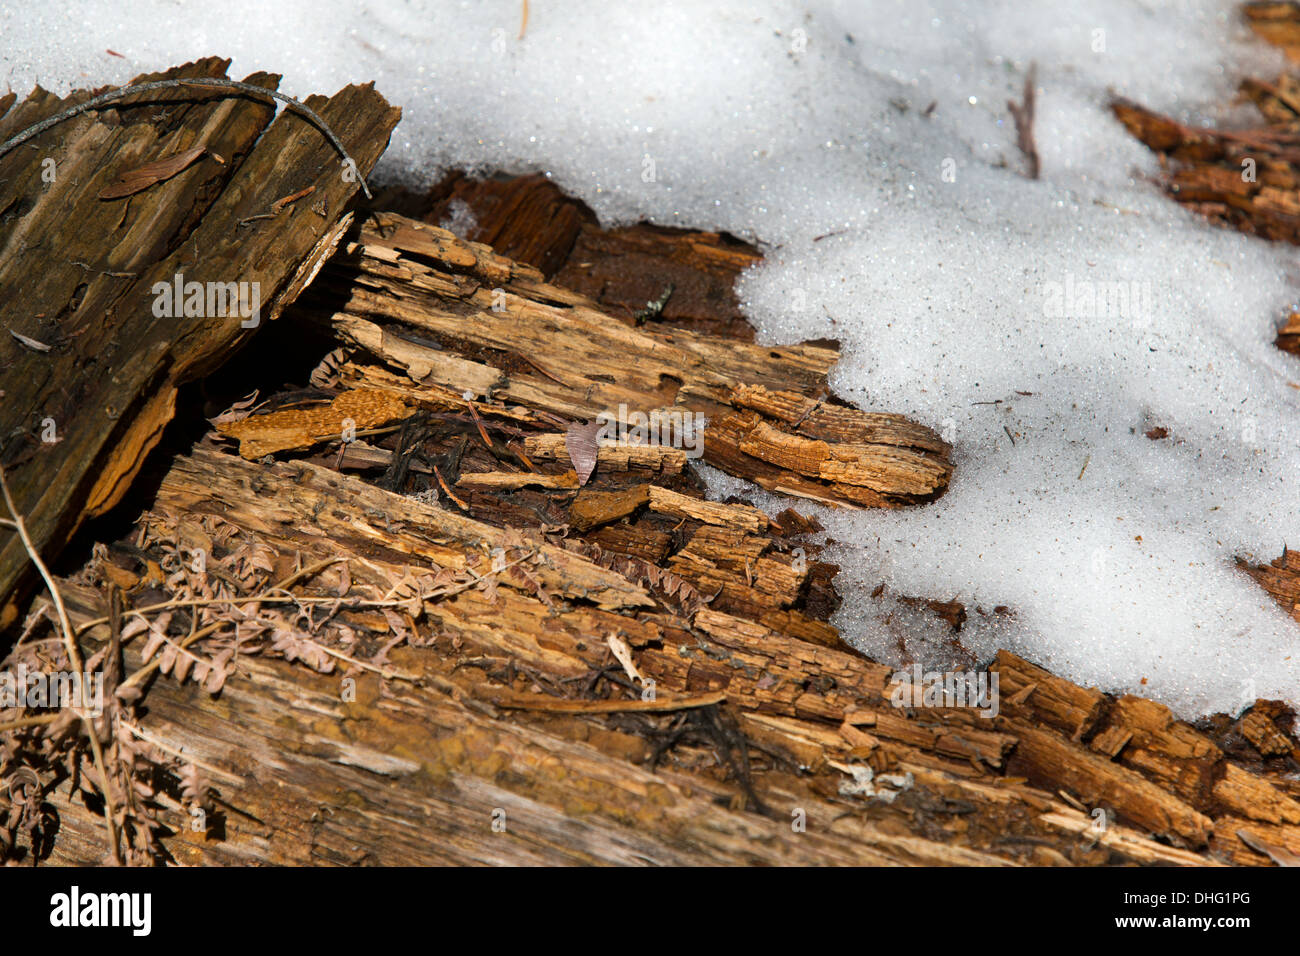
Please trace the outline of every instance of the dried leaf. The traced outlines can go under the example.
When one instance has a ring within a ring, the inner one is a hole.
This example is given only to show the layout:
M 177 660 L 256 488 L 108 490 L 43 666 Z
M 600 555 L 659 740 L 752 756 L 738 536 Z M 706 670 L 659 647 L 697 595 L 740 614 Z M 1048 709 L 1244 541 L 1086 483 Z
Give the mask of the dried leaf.
M 310 384 L 318 388 L 330 388 L 339 382 L 339 366 L 348 358 L 345 348 L 339 347 L 326 354 L 311 373 L 309 377 Z
M 580 486 L 585 485 L 596 467 L 599 446 L 597 436 L 602 426 L 598 421 L 582 424 L 573 424 L 567 429 L 565 437 L 565 446 L 578 477 Z
M 102 190 L 99 194 L 100 200 L 111 200 L 132 195 L 176 175 L 191 165 L 206 153 L 206 147 L 198 146 L 163 159 L 151 162 L 121 174 L 116 182 Z
M 230 423 L 242 420 L 251 414 L 259 393 L 257 389 L 246 398 L 233 404 L 225 411 L 208 421 L 214 425 Z

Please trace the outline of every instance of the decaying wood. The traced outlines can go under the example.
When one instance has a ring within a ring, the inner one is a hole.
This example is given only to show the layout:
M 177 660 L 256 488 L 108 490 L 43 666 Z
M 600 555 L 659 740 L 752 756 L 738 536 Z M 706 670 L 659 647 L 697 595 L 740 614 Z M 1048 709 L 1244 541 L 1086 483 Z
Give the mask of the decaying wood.
M 1243 4 L 1242 9 L 1248 23 L 1257 34 L 1282 49 L 1292 61 L 1300 62 L 1300 6 L 1288 0 L 1268 0 L 1268 2 L 1255 2 Z
M 1267 238 L 1300 244 L 1300 97 L 1300 79 L 1285 74 L 1272 82 L 1251 78 L 1241 84 L 1241 94 L 1255 105 L 1266 122 L 1261 126 L 1237 130 L 1190 127 L 1128 101 L 1118 100 L 1112 105 L 1116 115 L 1132 133 L 1160 155 L 1162 164 L 1170 170 L 1165 187 L 1171 197 L 1213 220 Z M 1293 60 L 1300 49 L 1294 41 L 1300 36 L 1300 7 L 1294 3 L 1249 3 L 1243 7 L 1247 20 L 1261 36 L 1282 47 Z M 1285 336 L 1278 341 L 1284 347 Z
M 1295 354 L 1300 354 L 1300 313 L 1291 313 L 1282 327 L 1279 331 L 1276 343 L 1279 348 Z
M 1267 565 L 1254 565 L 1245 561 L 1239 562 L 1239 566 L 1253 577 L 1259 585 L 1273 597 L 1275 601 L 1296 620 L 1300 623 L 1300 553 L 1284 549 L 1283 555 Z
M 1272 863 L 1235 834 L 1290 853 L 1300 849 L 1291 797 L 1267 777 L 1234 762 L 1208 738 L 1148 701 L 1112 698 L 1070 684 L 1003 651 L 996 666 L 1005 683 L 1001 715 L 988 720 L 969 708 L 899 708 L 891 702 L 891 671 L 846 648 L 802 638 L 799 625 L 757 607 L 730 612 L 686 605 L 632 559 L 607 566 L 555 534 L 513 531 L 404 497 L 305 461 L 266 465 L 203 446 L 172 464 L 144 526 L 150 534 L 212 540 L 214 566 L 226 557 L 207 528 L 223 528 L 228 548 L 268 549 L 273 579 L 323 558 L 343 559 L 352 592 L 389 593 L 410 574 L 468 572 L 493 582 L 401 604 L 413 638 L 388 652 L 385 664 L 317 673 L 263 652 L 240 658 L 239 671 L 215 699 L 195 684 L 160 677 L 149 690 L 149 732 L 216 770 L 217 821 L 205 836 L 188 829 L 178 811 L 161 814 L 174 832 L 161 840 L 173 858 L 190 863 L 700 862 L 849 863 Z M 687 552 L 709 560 L 734 586 L 782 540 L 771 524 L 754 533 L 688 519 Z M 697 742 L 657 756 L 657 723 L 671 729 L 687 710 L 712 707 L 733 718 L 749 753 L 747 779 Z M 55 792 L 49 795 L 64 823 L 52 860 L 83 863 L 99 857 L 95 814 Z M 600 696 L 580 693 L 614 665 L 602 635 L 621 633 L 656 693 L 612 685 Z M 391 642 L 390 621 L 346 604 L 339 617 L 358 633 L 379 627 L 348 654 L 365 664 L 364 647 Z M 88 585 L 109 573 L 106 565 L 64 585 L 78 626 L 100 615 L 100 597 Z M 297 587 L 299 600 L 340 599 L 330 571 Z M 1172 790 L 1170 780 L 1196 780 L 1210 760 L 1213 791 Z M 149 566 L 123 552 L 113 576 L 146 577 Z M 127 646 L 128 669 L 141 664 L 138 639 Z M 355 700 L 341 691 L 349 670 L 356 683 Z M 92 646 L 106 635 L 102 624 L 87 629 Z M 521 573 L 505 565 L 535 552 Z M 1117 817 L 1099 828 L 1094 808 Z M 505 831 L 493 831 L 494 812 L 504 814 Z M 808 832 L 791 829 L 800 812 Z
M 943 492 L 951 474 L 947 446 L 933 431 L 895 415 L 862 412 L 839 405 L 825 411 L 826 375 L 838 355 L 833 349 L 810 346 L 769 348 L 679 330 L 667 331 L 629 326 L 577 294 L 543 282 L 539 272 L 437 228 L 390 214 L 376 214 L 319 277 L 319 290 L 301 310 L 351 347 L 352 354 L 336 370 L 349 386 L 391 391 L 416 406 L 444 410 L 464 404 L 459 393 L 570 420 L 595 421 L 603 415 L 634 428 L 633 416 L 703 416 L 702 461 L 770 489 L 850 507 L 887 507 L 927 500 Z M 791 410 L 805 404 L 801 418 L 790 419 Z
M 1112 107 L 1127 129 L 1160 155 L 1162 165 L 1170 169 L 1165 188 L 1170 196 L 1214 221 L 1264 238 L 1300 244 L 1300 78 L 1286 74 L 1271 82 L 1247 78 L 1240 90 L 1257 108 L 1266 122 L 1263 126 L 1242 130 L 1192 128 L 1130 102 L 1117 100 Z M 1244 4 L 1246 19 L 1261 36 L 1281 47 L 1292 60 L 1300 59 L 1300 4 L 1287 1 Z M 1287 612 L 1300 622 L 1300 559 L 1285 549 L 1282 557 L 1265 566 L 1243 559 L 1238 562 Z M 1276 347 L 1300 355 L 1300 313 L 1290 313 L 1278 328 Z M 1167 437 L 1166 429 L 1157 428 L 1147 433 L 1152 440 Z M 1300 381 L 1287 383 L 1300 390 Z
M 297 409 L 286 409 L 216 425 L 219 433 L 239 440 L 240 454 L 247 458 L 254 459 L 288 449 L 302 448 L 352 432 L 359 433 L 405 419 L 411 414 L 405 403 L 393 395 L 371 390 L 355 389 L 341 393 L 327 405 Z
M 547 280 L 588 297 L 616 316 L 659 327 L 682 328 L 748 342 L 755 338 L 734 291 L 739 274 L 762 258 L 755 248 L 728 235 L 640 224 L 612 229 L 601 228 L 588 206 L 564 193 L 542 175 L 476 180 L 453 171 L 419 203 L 405 203 L 406 212 L 436 226 L 451 227 L 466 217 L 461 237 L 488 245 L 506 257 L 539 269 Z M 647 309 L 667 291 L 671 293 L 659 309 Z
M 336 244 L 348 222 L 345 205 L 384 148 L 399 114 L 369 87 L 349 87 L 331 98 L 315 97 L 310 103 L 336 132 L 360 167 L 345 172 L 333 145 L 301 117 L 240 94 L 191 86 L 140 93 L 47 130 L 0 157 L 0 320 L 6 330 L 6 401 L 0 404 L 1 458 L 37 546 L 56 551 L 81 523 L 116 504 L 173 414 L 176 388 L 222 364 L 255 330 L 292 302 Z M 260 312 L 256 320 L 230 310 L 222 315 L 156 314 L 154 283 L 172 284 L 180 274 L 186 283 L 257 283 Z M 0 141 L 90 96 L 79 92 L 63 101 L 39 88 L 0 117 Z M 0 598 L 8 600 L 28 561 L 14 534 L 8 534 L 0 554 Z M 208 59 L 143 80 L 223 77 L 228 61 Z M 277 200 L 311 186 L 318 201 L 265 216 Z M 279 78 L 259 73 L 247 82 L 272 90 Z M 12 623 L 17 610 L 11 602 L 0 615 L 0 623 Z M 113 185 L 124 179 L 132 181 L 131 194 Z M 25 347 L 23 340 L 41 343 L 45 349 Z

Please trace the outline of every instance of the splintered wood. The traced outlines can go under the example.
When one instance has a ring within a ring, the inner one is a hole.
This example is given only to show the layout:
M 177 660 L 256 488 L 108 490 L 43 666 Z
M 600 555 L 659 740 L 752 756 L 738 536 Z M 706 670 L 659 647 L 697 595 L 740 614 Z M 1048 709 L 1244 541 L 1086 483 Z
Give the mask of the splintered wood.
M 297 586 L 296 602 L 328 601 L 338 610 L 314 640 L 334 661 L 303 668 L 252 644 L 216 702 L 195 685 L 160 679 L 149 693 L 149 729 L 220 772 L 220 799 L 234 808 L 219 839 L 194 834 L 177 819 L 163 842 L 174 858 L 194 864 L 356 862 L 360 855 L 376 863 L 623 862 L 633 844 L 640 859 L 663 862 L 1008 864 L 1013 863 L 1270 864 L 1274 854 L 1300 853 L 1300 788 L 1264 764 L 1282 765 L 1295 743 L 1265 707 L 1222 734 L 1195 729 L 1149 701 L 1083 689 L 1007 652 L 999 653 L 1000 709 L 990 717 L 973 708 L 896 706 L 896 675 L 840 643 L 832 627 L 800 610 L 802 591 L 819 563 L 792 559 L 776 522 L 738 528 L 687 515 L 685 542 L 664 569 L 550 533 L 499 528 L 302 461 L 262 465 L 204 446 L 176 460 L 160 486 L 149 539 L 212 545 L 211 561 L 230 568 L 225 549 L 267 554 L 270 580 L 298 565 L 336 569 Z M 63 825 L 53 860 L 84 863 L 93 852 L 97 820 L 82 804 L 55 797 Z M 88 584 L 109 573 L 107 563 L 64 585 L 75 625 L 98 617 L 100 600 Z M 685 719 L 713 744 L 660 751 L 659 731 Z M 731 772 L 723 743 L 731 732 L 749 751 L 747 776 Z M 1235 732 L 1259 743 L 1253 767 L 1220 745 Z M 513 807 L 508 834 L 491 834 L 483 822 L 497 806 Z M 627 688 L 610 636 L 629 653 L 639 680 Z M 339 663 L 357 684 L 355 699 L 338 694 Z M 736 729 L 711 736 L 718 708 L 734 716 Z M 647 504 L 656 485 L 629 487 L 630 501 Z M 791 806 L 807 813 L 807 833 L 788 826 Z M 128 667 L 143 663 L 137 640 L 126 645 Z M 961 815 L 926 810 L 955 801 L 968 809 Z M 108 636 L 103 623 L 87 628 L 92 645 Z M 118 564 L 112 578 L 130 587 L 131 573 Z M 546 837 L 561 819 L 569 838 Z
M 1243 130 L 1222 130 L 1187 126 L 1128 101 L 1118 100 L 1113 105 L 1115 114 L 1133 134 L 1158 154 L 1169 171 L 1166 187 L 1170 196 L 1214 221 L 1268 239 L 1300 244 L 1300 78 L 1287 74 L 1272 82 L 1246 78 L 1240 91 L 1261 113 L 1265 125 Z M 1292 62 L 1300 62 L 1300 4 L 1293 2 L 1246 3 L 1242 8 L 1248 23 L 1260 36 L 1282 48 Z M 1270 567 L 1242 561 L 1241 565 L 1300 622 L 1300 566 L 1285 554 Z M 1275 344 L 1283 350 L 1300 355 L 1300 313 L 1290 313 L 1278 329 Z M 1300 382 L 1290 382 L 1291 387 L 1300 389 Z
M 699 453 L 704 462 L 773 490 L 850 507 L 890 507 L 932 499 L 944 490 L 952 473 L 947 446 L 933 431 L 894 414 L 860 412 L 827 399 L 826 375 L 838 357 L 835 350 L 811 345 L 771 348 L 689 332 L 629 325 L 577 294 L 544 282 L 540 272 L 438 228 L 391 214 L 377 214 L 365 221 L 359 233 L 319 276 L 319 292 L 302 312 L 350 346 L 350 358 L 336 368 L 341 381 L 351 386 L 390 390 L 418 407 L 447 408 L 446 394 L 465 390 L 477 398 L 580 421 L 606 419 L 623 430 L 636 430 L 635 417 L 703 416 Z
M 1241 84 L 1241 94 L 1255 105 L 1265 121 L 1261 126 L 1236 131 L 1186 126 L 1129 101 L 1118 100 L 1112 105 L 1116 115 L 1134 135 L 1160 155 L 1170 172 L 1166 186 L 1171 197 L 1208 217 L 1246 232 L 1273 239 L 1300 244 L 1300 168 L 1296 164 L 1296 149 L 1300 144 L 1300 80 L 1290 74 L 1273 80 L 1247 79 Z M 1300 60 L 1300 4 L 1271 2 L 1246 4 L 1243 8 L 1248 23 L 1264 38 L 1282 47 L 1292 60 Z
M 333 144 L 299 116 L 277 113 L 273 103 L 213 87 L 183 86 L 139 93 L 74 117 L 0 156 L 0 205 L 7 226 L 0 234 L 0 325 L 14 334 L 4 336 L 0 412 L 4 468 L 37 547 L 54 554 L 83 522 L 119 502 L 174 414 L 176 390 L 226 362 L 252 334 L 294 299 L 332 251 L 348 222 L 346 204 L 387 144 L 400 113 L 367 85 L 310 101 L 359 165 L 347 173 Z M 0 107 L 0 142 L 91 96 L 81 91 L 62 100 L 39 87 L 21 104 L 7 96 Z M 0 554 L 0 603 L 0 626 L 13 621 L 15 585 L 32 580 L 26 554 L 16 535 L 6 531 Z M 138 80 L 224 78 L 229 61 L 211 58 Z M 313 186 L 318 202 L 269 214 L 275 201 Z M 160 301 L 156 287 L 185 289 L 185 302 Z M 255 73 L 247 82 L 272 91 L 279 77 Z

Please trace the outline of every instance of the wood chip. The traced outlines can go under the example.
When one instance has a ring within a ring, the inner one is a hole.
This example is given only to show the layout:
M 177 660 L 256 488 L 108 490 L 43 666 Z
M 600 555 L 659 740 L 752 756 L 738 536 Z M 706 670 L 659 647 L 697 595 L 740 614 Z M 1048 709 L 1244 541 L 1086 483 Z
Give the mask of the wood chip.
M 326 406 L 290 409 L 245 418 L 239 421 L 222 423 L 216 426 L 219 433 L 240 440 L 240 456 L 252 460 L 281 451 L 306 448 L 325 440 L 339 440 L 348 426 L 356 432 L 378 427 L 408 418 L 413 412 L 402 399 L 378 390 L 358 389 L 342 393 Z
M 51 346 L 12 330 L 11 328 L 11 335 L 23 345 L 32 350 L 44 353 L 51 352 Z

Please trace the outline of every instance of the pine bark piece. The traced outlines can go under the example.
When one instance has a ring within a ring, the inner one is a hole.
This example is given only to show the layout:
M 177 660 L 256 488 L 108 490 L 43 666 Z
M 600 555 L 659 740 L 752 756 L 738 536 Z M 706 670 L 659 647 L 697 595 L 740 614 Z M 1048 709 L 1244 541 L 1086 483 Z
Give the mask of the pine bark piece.
M 1273 720 L 1263 713 L 1253 709 L 1243 716 L 1239 723 L 1240 732 L 1262 756 L 1267 757 L 1288 755 L 1296 751 L 1296 747 L 1285 734 L 1279 731 Z
M 472 226 L 465 238 L 491 246 L 512 259 L 535 267 L 550 279 L 569 257 L 583 227 L 594 224 L 596 218 L 586 205 L 566 195 L 543 174 L 535 174 L 507 179 L 473 180 L 458 171 L 449 175 L 431 191 L 432 206 L 424 218 L 430 224 L 440 224 L 458 213 L 467 214 Z
M 951 447 L 930 429 L 898 415 L 866 412 L 850 407 L 813 399 L 795 392 L 771 389 L 760 386 L 746 385 L 734 389 L 731 402 L 737 407 L 751 409 L 796 429 L 799 434 L 827 442 L 894 445 L 903 448 L 915 448 L 947 456 Z
M 1279 331 L 1276 342 L 1277 347 L 1290 353 L 1300 355 L 1300 313 L 1291 312 L 1288 317 L 1286 322 Z
M 642 223 L 623 228 L 603 230 L 592 224 L 583 225 L 564 267 L 552 278 L 554 282 L 593 298 L 613 314 L 632 316 L 652 327 L 677 328 L 751 342 L 755 333 L 743 314 L 734 288 L 741 273 L 762 260 L 755 248 L 732 237 L 715 233 L 679 230 Z M 668 288 L 672 291 L 662 308 L 647 316 L 647 305 L 660 299 Z
M 597 470 L 625 472 L 635 468 L 657 472 L 666 475 L 680 474 L 688 461 L 685 451 L 667 446 L 603 442 L 597 448 Z M 568 453 L 565 443 L 565 436 L 561 434 L 529 435 L 525 440 L 525 451 L 533 460 L 548 461 L 568 461 Z
M 1282 556 L 1274 560 L 1268 565 L 1255 565 L 1243 560 L 1237 562 L 1238 566 L 1247 573 L 1288 613 L 1300 623 L 1300 551 L 1291 551 L 1285 548 Z
M 1269 822 L 1292 823 L 1300 805 L 1264 780 L 1233 765 L 1210 739 L 1186 723 L 1176 720 L 1166 706 L 1128 694 L 1112 702 L 1096 692 L 1087 692 L 1003 651 L 993 669 L 999 671 L 1004 713 L 1014 716 L 1013 727 L 1019 728 L 1024 720 L 1035 719 L 1079 740 L 1086 739 L 1089 750 L 1143 776 L 1195 810 L 1209 814 L 1216 806 L 1237 814 Z
M 630 525 L 622 522 L 598 528 L 588 536 L 588 540 L 601 549 L 644 560 L 657 566 L 668 554 L 672 545 L 672 537 L 669 533 L 655 530 L 640 522 Z
M 737 277 L 762 258 L 756 248 L 731 236 L 645 224 L 604 230 L 585 203 L 564 194 L 543 175 L 475 180 L 453 171 L 429 195 L 432 205 L 422 218 L 430 224 L 445 226 L 460 221 L 469 229 L 459 233 L 467 239 L 489 245 L 506 256 L 539 269 L 547 280 L 591 298 L 628 325 L 640 322 L 659 327 L 678 328 L 750 342 L 755 334 L 742 312 L 735 291 Z M 660 298 L 668 287 L 673 290 L 661 309 L 648 315 L 647 304 Z
M 1272 82 L 1246 78 L 1240 91 L 1257 105 L 1266 124 L 1250 129 L 1230 130 L 1190 127 L 1123 99 L 1112 102 L 1113 111 L 1132 134 L 1162 156 L 1162 164 L 1171 170 L 1165 185 L 1169 196 L 1221 224 L 1269 239 L 1300 243 L 1300 173 L 1296 166 L 1294 123 L 1300 107 L 1300 81 L 1285 75 Z M 1286 335 L 1278 341 L 1285 348 Z
M 0 389 L 12 398 L 0 405 L 7 479 L 36 544 L 50 558 L 85 519 L 109 509 L 122 495 L 171 416 L 176 388 L 222 365 L 255 332 L 249 316 L 156 316 L 155 283 L 232 283 L 259 283 L 260 324 L 272 319 L 303 287 L 333 247 L 346 203 L 358 188 L 355 176 L 344 176 L 338 154 L 317 129 L 295 114 L 276 114 L 274 105 L 204 87 L 156 90 L 68 120 L 0 158 L 0 206 L 11 221 L 0 242 L 0 325 L 53 346 L 48 354 L 25 349 L 10 337 Z M 339 136 L 364 176 L 381 154 L 399 115 L 370 87 L 351 86 L 332 97 L 308 101 Z M 128 198 L 105 202 L 98 195 L 124 172 L 198 146 L 225 158 L 224 165 L 208 157 Z M 78 92 L 63 101 L 39 88 L 0 118 L 0 140 L 90 95 Z M 7 534 L 0 555 L 0 601 L 27 575 L 28 559 L 16 535 Z M 239 225 L 250 216 L 266 213 L 276 200 L 314 184 L 320 213 L 300 203 L 272 218 Z M 229 61 L 206 59 L 141 81 L 169 77 L 222 77 Z M 248 82 L 274 89 L 277 77 L 256 73 Z M 45 181 L 46 159 L 54 160 L 54 182 Z M 51 422 L 57 440 L 45 442 Z
M 769 520 L 766 514 L 759 509 L 745 505 L 719 503 L 692 497 L 651 484 L 648 490 L 648 508 L 658 513 L 684 519 L 694 519 L 705 523 L 752 533 L 765 531 Z
M 1295 825 L 1300 824 L 1300 803 L 1282 793 L 1263 779 L 1246 771 L 1234 764 L 1227 763 L 1222 778 L 1214 785 L 1214 797 L 1224 810 L 1241 817 L 1265 823 Z
M 1098 834 L 1094 819 L 1062 804 L 1058 809 L 1039 817 L 1038 821 L 1081 840 L 1092 841 L 1124 856 L 1136 863 L 1144 865 L 1205 866 L 1218 867 L 1226 865 L 1218 860 L 1156 842 L 1129 828 L 1113 824 Z M 1247 859 L 1243 861 L 1247 865 L 1257 865 L 1257 861 Z
M 1104 719 L 1102 726 L 1122 733 L 1125 743 L 1113 756 L 1119 763 L 1136 770 L 1199 810 L 1208 811 L 1216 778 L 1221 774 L 1224 763 L 1222 751 L 1203 734 L 1181 721 L 1176 720 L 1168 708 L 1158 703 L 1131 695 L 1124 695 L 1113 702 Z
M 579 486 L 579 479 L 575 472 L 570 471 L 560 474 L 516 473 L 502 472 L 481 472 L 462 475 L 456 483 L 457 487 L 476 490 L 505 491 L 528 487 L 563 490 L 576 490 Z
M 583 531 L 630 515 L 650 501 L 650 486 L 643 484 L 619 491 L 605 492 L 584 489 L 575 499 L 570 509 L 570 522 L 575 530 Z

